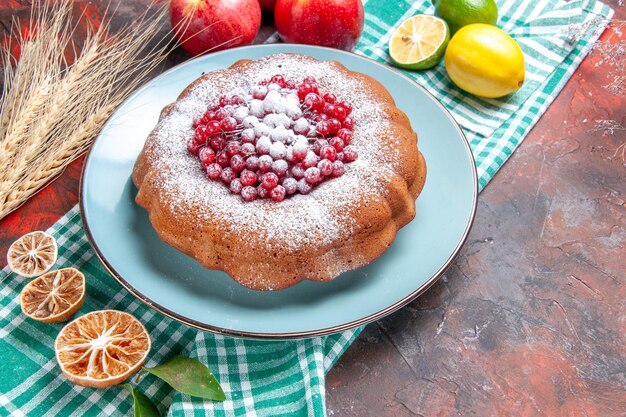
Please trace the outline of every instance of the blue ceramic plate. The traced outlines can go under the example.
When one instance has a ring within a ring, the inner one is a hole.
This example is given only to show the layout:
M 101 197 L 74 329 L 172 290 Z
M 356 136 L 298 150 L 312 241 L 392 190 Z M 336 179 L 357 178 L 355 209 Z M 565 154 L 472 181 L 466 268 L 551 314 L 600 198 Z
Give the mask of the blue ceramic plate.
M 400 308 L 425 291 L 444 271 L 464 243 L 474 218 L 477 195 L 477 178 L 472 154 L 461 130 L 444 107 L 425 90 L 397 71 L 368 59 L 346 52 L 310 46 L 277 44 L 245 47 L 212 54 L 186 62 L 153 79 L 126 101 L 108 121 L 95 143 L 86 162 L 81 183 L 81 211 L 87 235 L 100 259 L 122 285 L 150 307 L 178 321 L 209 331 L 241 337 L 281 339 L 316 336 L 337 332 L 376 320 Z M 146 211 L 134 202 L 136 190 L 131 180 L 133 165 L 162 108 L 174 100 L 184 88 L 203 73 L 224 68 L 243 58 L 254 59 L 280 52 L 302 53 L 321 60 L 338 60 L 351 70 L 368 74 L 382 83 L 396 100 L 398 107 L 407 113 L 419 137 L 419 145 L 427 162 L 428 173 L 425 187 L 417 202 L 415 219 L 400 231 L 395 242 L 385 254 L 368 266 L 342 275 L 330 283 L 303 282 L 289 289 L 273 292 L 256 292 L 238 285 L 223 272 L 204 269 L 195 261 L 160 240 L 150 224 Z

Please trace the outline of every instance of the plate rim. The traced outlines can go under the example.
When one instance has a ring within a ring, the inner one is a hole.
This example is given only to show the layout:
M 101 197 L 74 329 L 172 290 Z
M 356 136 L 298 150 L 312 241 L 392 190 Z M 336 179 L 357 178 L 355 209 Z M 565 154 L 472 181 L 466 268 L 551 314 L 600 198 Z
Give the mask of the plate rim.
M 329 335 L 352 329 L 370 323 L 397 311 L 427 291 L 432 285 L 438 281 L 456 258 L 468 237 L 476 216 L 478 193 L 478 178 L 475 159 L 468 141 L 464 133 L 449 111 L 435 96 L 422 86 L 397 69 L 379 62 L 369 57 L 352 52 L 311 45 L 282 44 L 288 46 L 299 46 L 330 51 L 343 55 L 354 56 L 391 71 L 404 78 L 431 98 L 451 122 L 460 135 L 463 145 L 471 163 L 471 170 L 474 187 L 472 193 L 472 207 L 468 221 L 462 234 L 453 251 L 437 271 L 415 290 L 385 308 L 361 318 L 344 323 L 319 329 L 293 332 L 269 332 L 241 331 L 203 323 L 175 312 L 153 301 L 136 289 L 119 274 L 102 253 L 92 234 L 85 212 L 85 196 L 86 190 L 85 172 L 91 160 L 93 148 L 101 137 L 101 133 L 109 122 L 109 118 L 90 147 L 81 171 L 79 186 L 79 212 L 86 238 L 94 250 L 95 255 L 114 279 L 137 299 L 153 310 L 173 320 L 200 330 L 226 336 L 259 340 L 284 340 L 309 338 Z M 194 60 L 201 59 L 211 56 L 226 54 L 234 50 L 275 48 L 281 44 L 261 44 L 238 47 L 192 58 L 174 66 L 145 82 L 119 105 L 111 116 L 123 105 L 140 94 L 154 81 L 172 72 Z

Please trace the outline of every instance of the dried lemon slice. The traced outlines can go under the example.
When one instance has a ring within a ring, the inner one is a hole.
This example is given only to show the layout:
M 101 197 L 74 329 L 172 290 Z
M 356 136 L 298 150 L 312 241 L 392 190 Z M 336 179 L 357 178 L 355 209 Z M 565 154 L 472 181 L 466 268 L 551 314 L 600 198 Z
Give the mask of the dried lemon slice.
M 74 320 L 65 326 L 58 335 L 55 344 L 56 357 L 63 373 L 71 382 L 86 387 L 103 388 L 118 384 L 129 378 L 133 374 L 143 365 L 150 350 L 151 344 L 149 336 L 144 326 L 134 317 L 127 313 L 114 310 L 103 310 L 89 313 Z
M 29 318 L 47 323 L 53 323 L 66 321 L 82 307 L 85 295 L 85 277 L 80 271 L 74 268 L 66 268 L 49 272 L 33 280 L 24 287 L 21 293 L 20 302 L 22 310 Z
M 58 250 L 56 240 L 50 235 L 41 231 L 34 231 L 21 237 L 10 246 L 7 255 L 7 263 L 12 271 L 26 277 L 32 277 L 40 275 L 48 271 L 56 262 Z

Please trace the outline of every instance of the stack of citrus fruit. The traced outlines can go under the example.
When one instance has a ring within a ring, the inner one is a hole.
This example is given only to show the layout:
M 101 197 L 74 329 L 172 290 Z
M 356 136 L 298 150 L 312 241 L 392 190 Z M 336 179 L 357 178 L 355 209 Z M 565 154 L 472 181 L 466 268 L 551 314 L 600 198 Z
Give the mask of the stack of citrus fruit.
M 414 16 L 403 22 L 392 35 L 389 44 L 389 54 L 394 63 L 403 69 L 418 70 L 429 69 L 436 65 L 445 54 L 444 63 L 450 79 L 460 88 L 475 95 L 490 98 L 502 97 L 518 90 L 523 84 L 525 76 L 524 57 L 521 48 L 508 34 L 494 26 L 497 20 L 498 11 L 494 0 L 434 0 L 435 12 L 437 16 L 423 15 Z

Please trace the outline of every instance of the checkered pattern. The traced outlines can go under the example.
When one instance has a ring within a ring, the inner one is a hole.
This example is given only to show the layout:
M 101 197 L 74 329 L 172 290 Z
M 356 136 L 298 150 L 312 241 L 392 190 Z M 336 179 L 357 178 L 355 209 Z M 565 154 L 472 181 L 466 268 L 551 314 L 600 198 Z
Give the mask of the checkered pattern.
M 420 72 L 402 71 L 425 88 L 447 107 L 464 131 L 473 151 L 476 160 L 480 189 L 484 187 L 516 148 L 558 94 L 598 37 L 600 33 L 589 33 L 577 42 L 571 42 L 571 29 L 598 16 L 609 17 L 614 13 L 609 7 L 595 0 L 496 0 L 499 10 L 498 26 L 511 35 L 519 44 L 524 52 L 526 68 L 526 79 L 522 88 L 514 94 L 500 99 L 483 99 L 464 92 L 455 86 L 448 77 L 442 62 L 431 70 Z M 391 33 L 406 19 L 418 13 L 434 14 L 434 7 L 431 1 L 395 0 L 366 0 L 365 5 L 367 17 L 362 38 L 356 48 L 357 52 L 382 62 L 391 63 L 387 46 Z
M 215 403 L 176 393 L 153 376 L 144 376 L 138 388 L 154 401 L 164 416 L 320 416 L 325 414 L 325 375 L 360 332 L 360 328 L 326 337 L 286 342 L 261 342 L 229 338 L 198 331 L 164 317 L 140 303 L 105 272 L 85 238 L 77 208 L 73 208 L 49 230 L 59 242 L 58 268 L 75 266 L 85 273 L 87 280 L 87 294 L 84 306 L 78 314 L 105 308 L 124 310 L 138 317 L 149 330 L 154 345 L 147 366 L 152 366 L 171 356 L 182 355 L 194 357 L 207 364 L 216 375 L 228 396 L 227 402 Z M 523 89 L 510 98 L 502 100 L 484 100 L 464 94 L 450 83 L 441 65 L 431 71 L 407 74 L 432 92 L 448 107 L 467 135 L 475 155 L 481 188 L 485 186 L 540 117 L 589 50 L 598 35 L 590 34 L 575 44 L 568 46 L 564 32 L 570 24 L 589 20 L 597 15 L 610 17 L 613 10 L 594 0 L 571 1 L 507 0 L 498 2 L 501 16 L 498 24 L 516 37 L 526 54 L 528 79 Z M 105 390 L 82 388 L 67 382 L 61 374 L 54 357 L 53 342 L 62 325 L 48 325 L 26 319 L 19 307 L 19 294 L 26 280 L 4 269 L 0 276 L 0 416 L 122 416 L 131 414 L 132 400 L 127 391 L 113 387 Z M 432 13 L 432 6 L 429 0 L 364 0 L 367 16 L 363 37 L 356 51 L 381 61 L 388 61 L 386 46 L 391 31 L 404 19 L 418 13 Z

